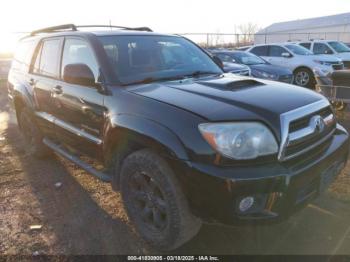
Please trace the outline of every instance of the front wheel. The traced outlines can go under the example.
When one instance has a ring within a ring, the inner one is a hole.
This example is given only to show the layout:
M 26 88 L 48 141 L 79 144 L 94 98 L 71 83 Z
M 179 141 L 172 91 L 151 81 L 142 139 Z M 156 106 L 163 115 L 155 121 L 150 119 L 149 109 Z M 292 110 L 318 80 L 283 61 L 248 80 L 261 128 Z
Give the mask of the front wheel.
M 301 69 L 297 69 L 294 73 L 294 81 L 296 85 L 307 88 L 314 89 L 315 87 L 315 79 L 314 75 L 311 70 L 310 70 L 306 68 L 299 68 Z
M 150 150 L 140 150 L 130 155 L 124 160 L 121 172 L 121 192 L 125 207 L 129 217 L 134 224 L 141 237 L 152 247 L 159 250 L 173 250 L 186 242 L 198 233 L 202 222 L 191 213 L 187 202 L 174 173 L 168 165 L 165 160 Z

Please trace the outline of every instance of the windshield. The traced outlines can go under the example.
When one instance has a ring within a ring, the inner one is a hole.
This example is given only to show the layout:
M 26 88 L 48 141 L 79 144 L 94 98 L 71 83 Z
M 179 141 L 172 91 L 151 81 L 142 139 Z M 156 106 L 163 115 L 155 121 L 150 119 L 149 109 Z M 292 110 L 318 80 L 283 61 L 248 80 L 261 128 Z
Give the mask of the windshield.
M 244 52 L 234 52 L 233 54 L 232 52 L 232 57 L 239 63 L 247 65 L 265 64 L 266 64 L 266 61 L 259 57 L 253 54 Z
M 331 41 L 333 42 L 328 42 L 328 43 L 335 51 L 339 53 L 350 52 L 350 48 L 343 43 L 341 42 L 335 41 Z
M 121 83 L 125 85 L 143 82 L 151 82 L 159 80 L 163 80 L 180 79 L 187 76 L 197 77 L 201 75 L 219 74 L 223 73 L 219 66 L 215 64 L 213 60 L 204 52 L 188 40 L 175 36 L 133 36 L 122 35 L 118 36 L 101 36 L 99 38 L 103 45 L 110 62 Z
M 309 50 L 301 46 L 293 44 L 292 44 L 285 45 L 286 48 L 293 53 L 297 55 L 312 55 L 313 53 Z

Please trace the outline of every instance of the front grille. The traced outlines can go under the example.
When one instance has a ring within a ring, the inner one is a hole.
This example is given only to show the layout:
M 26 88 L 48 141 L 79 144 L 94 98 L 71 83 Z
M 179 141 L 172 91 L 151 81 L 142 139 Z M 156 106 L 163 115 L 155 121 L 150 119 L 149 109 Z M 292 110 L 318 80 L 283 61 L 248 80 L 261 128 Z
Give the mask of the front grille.
M 332 66 L 334 70 L 340 70 L 344 69 L 344 64 L 333 64 Z
M 344 67 L 346 68 L 350 68 L 350 61 L 343 61 Z
M 333 113 L 330 107 L 327 107 L 320 110 L 293 121 L 289 124 L 289 133 L 294 132 L 300 129 L 307 127 L 311 118 L 316 115 L 319 115 L 324 118 Z
M 335 117 L 331 108 L 330 107 L 328 102 L 324 101 L 320 101 L 308 107 L 300 108 L 295 112 L 291 112 L 287 113 L 287 121 L 283 121 L 282 122 L 282 139 L 282 143 L 279 155 L 279 160 L 286 160 L 293 159 L 309 152 L 316 148 L 321 146 L 329 141 L 335 131 L 336 125 Z M 283 114 L 281 118 L 283 120 Z

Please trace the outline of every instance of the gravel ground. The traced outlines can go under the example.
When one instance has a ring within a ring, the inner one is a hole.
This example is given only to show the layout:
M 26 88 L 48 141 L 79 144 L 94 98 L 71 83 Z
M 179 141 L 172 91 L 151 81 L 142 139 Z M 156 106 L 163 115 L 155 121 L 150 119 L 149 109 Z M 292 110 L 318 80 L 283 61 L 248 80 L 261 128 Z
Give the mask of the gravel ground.
M 113 192 L 109 184 L 101 182 L 62 158 L 56 156 L 47 160 L 38 160 L 31 157 L 23 150 L 23 142 L 11 111 L 7 103 L 7 96 L 5 86 L 0 84 L 0 254 L 18 254 L 22 255 L 39 254 L 147 254 L 154 253 L 137 236 L 125 213 L 119 192 Z M 344 172 L 326 194 L 284 223 L 271 226 L 255 226 L 236 228 L 208 225 L 204 225 L 199 233 L 195 238 L 173 253 L 182 254 L 350 254 L 350 163 Z M 349 111 L 338 117 L 346 127 L 350 130 Z

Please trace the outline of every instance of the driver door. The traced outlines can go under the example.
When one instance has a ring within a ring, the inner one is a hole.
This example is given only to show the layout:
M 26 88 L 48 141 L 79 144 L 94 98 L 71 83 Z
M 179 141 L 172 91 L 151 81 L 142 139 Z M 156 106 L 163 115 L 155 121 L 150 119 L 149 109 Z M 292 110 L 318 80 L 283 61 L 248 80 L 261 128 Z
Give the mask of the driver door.
M 64 69 L 67 64 L 85 64 L 90 68 L 94 75 L 96 82 L 99 75 L 99 67 L 92 48 L 87 41 L 81 38 L 69 37 L 64 40 L 61 67 L 61 76 L 53 92 L 53 100 L 54 114 L 57 120 L 55 122 L 55 131 L 59 141 L 75 150 L 93 157 L 97 157 L 100 148 L 102 143 L 102 131 L 104 123 L 105 109 L 104 104 L 104 95 L 100 93 L 97 88 L 87 86 L 68 83 L 64 81 Z

